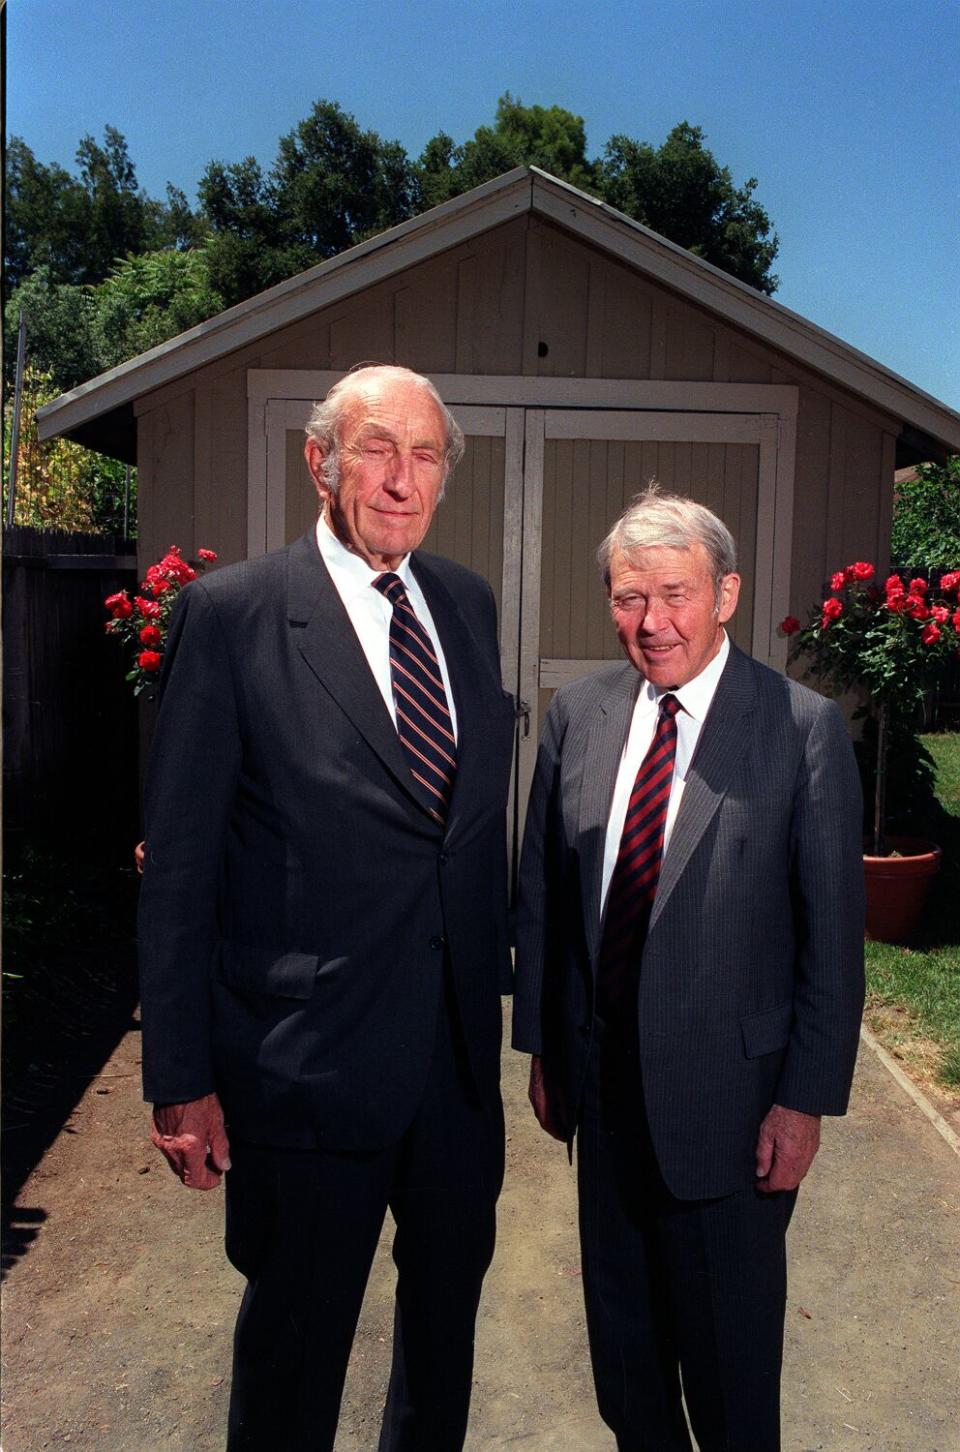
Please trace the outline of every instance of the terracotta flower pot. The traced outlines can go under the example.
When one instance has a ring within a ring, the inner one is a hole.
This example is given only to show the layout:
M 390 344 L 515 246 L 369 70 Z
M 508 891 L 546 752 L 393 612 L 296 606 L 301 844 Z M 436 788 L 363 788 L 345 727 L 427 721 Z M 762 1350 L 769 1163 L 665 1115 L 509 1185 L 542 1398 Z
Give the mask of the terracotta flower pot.
M 888 837 L 887 846 L 894 855 L 882 857 L 864 854 L 866 897 L 866 937 L 871 940 L 901 944 L 910 942 L 919 927 L 930 884 L 940 869 L 941 848 L 923 839 L 906 837 Z

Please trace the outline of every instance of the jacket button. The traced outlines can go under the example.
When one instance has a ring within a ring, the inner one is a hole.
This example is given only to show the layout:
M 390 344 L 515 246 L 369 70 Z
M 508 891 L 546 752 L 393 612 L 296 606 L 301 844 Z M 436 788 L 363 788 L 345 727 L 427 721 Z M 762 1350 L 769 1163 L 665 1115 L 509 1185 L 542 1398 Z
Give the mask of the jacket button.
M 445 945 L 445 937 L 442 935 L 435 935 L 430 938 L 429 943 L 430 948 L 434 950 L 441 950 Z
M 446 866 L 449 861 L 449 854 L 445 852 L 441 852 L 439 856 L 439 862 L 441 866 Z

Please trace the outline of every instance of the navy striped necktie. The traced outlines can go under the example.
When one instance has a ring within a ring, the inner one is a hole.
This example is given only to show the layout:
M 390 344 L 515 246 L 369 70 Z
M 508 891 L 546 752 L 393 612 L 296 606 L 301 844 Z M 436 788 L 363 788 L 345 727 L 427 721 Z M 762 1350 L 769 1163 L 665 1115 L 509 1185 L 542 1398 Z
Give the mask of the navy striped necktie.
M 681 707 L 675 695 L 663 695 L 653 741 L 640 767 L 629 800 L 617 858 L 609 886 L 597 981 L 598 1007 L 602 1017 L 625 1005 L 625 995 L 635 983 L 640 954 L 659 880 L 668 805 L 672 784 L 677 738 L 676 716 Z
M 392 605 L 392 613 L 389 631 L 389 659 L 399 738 L 421 797 L 433 817 L 443 825 L 446 821 L 456 768 L 456 742 L 441 671 L 431 638 L 413 609 L 402 579 L 394 572 L 384 572 L 371 583 Z

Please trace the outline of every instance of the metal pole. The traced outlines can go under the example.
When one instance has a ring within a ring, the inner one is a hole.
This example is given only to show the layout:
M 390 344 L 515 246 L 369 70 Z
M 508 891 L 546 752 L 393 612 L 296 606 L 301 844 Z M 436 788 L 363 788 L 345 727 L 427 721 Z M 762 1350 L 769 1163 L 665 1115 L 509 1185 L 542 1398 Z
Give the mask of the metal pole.
M 11 431 L 6 518 L 6 527 L 11 528 L 14 522 L 17 464 L 19 444 L 20 419 L 26 344 L 26 318 L 22 308 L 19 315 L 19 323 L 13 415 Z

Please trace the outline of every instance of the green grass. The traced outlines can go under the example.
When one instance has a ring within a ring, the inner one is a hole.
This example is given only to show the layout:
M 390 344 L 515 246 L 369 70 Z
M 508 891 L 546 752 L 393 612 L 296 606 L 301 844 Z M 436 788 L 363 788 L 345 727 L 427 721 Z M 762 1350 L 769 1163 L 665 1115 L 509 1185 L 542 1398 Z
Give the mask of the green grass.
M 932 891 L 922 937 L 916 949 L 878 943 L 866 943 L 868 999 L 867 1022 L 880 1039 L 910 1066 L 952 1092 L 960 1089 L 960 733 L 946 733 L 922 738 L 936 765 L 936 793 L 940 809 L 936 834 L 944 854 L 942 870 Z M 933 1052 L 924 1052 L 923 1039 L 937 1046 Z
M 924 743 L 936 763 L 936 785 L 937 795 L 944 810 L 955 816 L 960 816 L 960 733 L 944 733 L 924 737 Z

